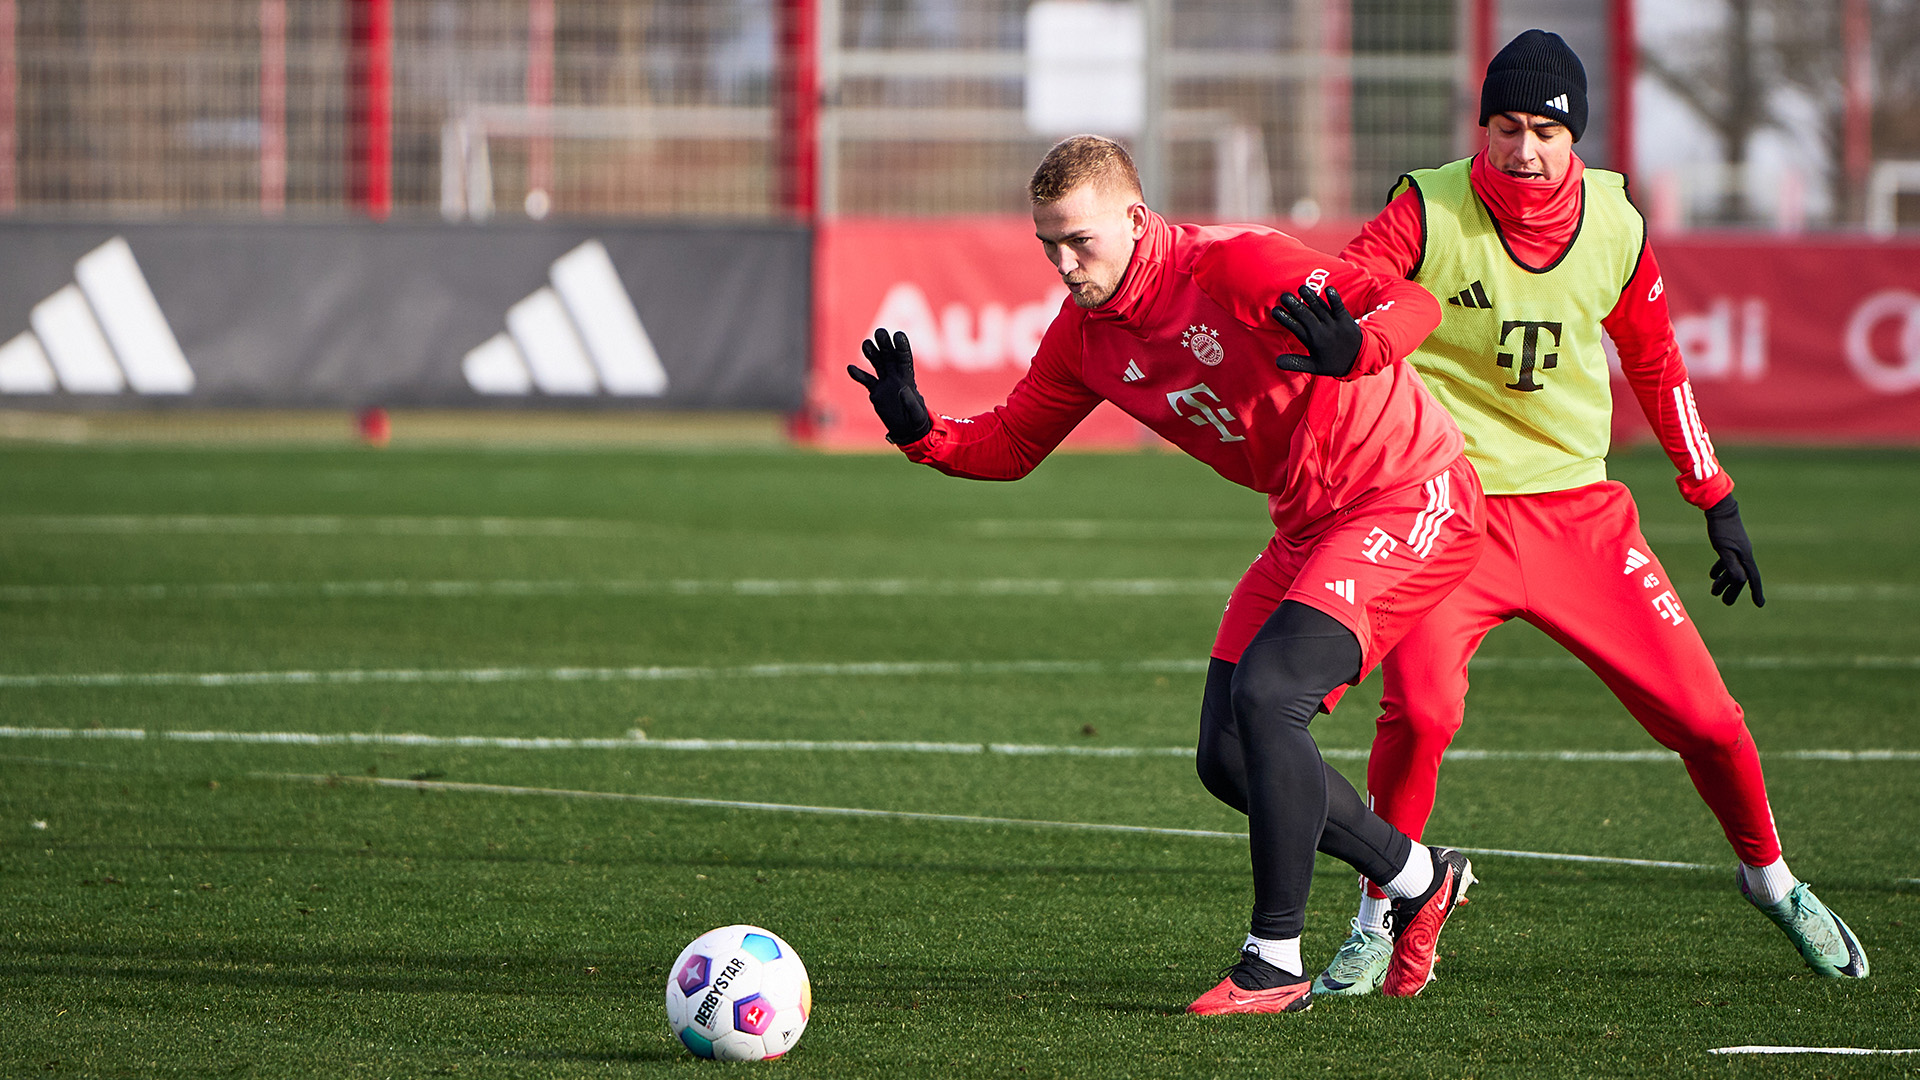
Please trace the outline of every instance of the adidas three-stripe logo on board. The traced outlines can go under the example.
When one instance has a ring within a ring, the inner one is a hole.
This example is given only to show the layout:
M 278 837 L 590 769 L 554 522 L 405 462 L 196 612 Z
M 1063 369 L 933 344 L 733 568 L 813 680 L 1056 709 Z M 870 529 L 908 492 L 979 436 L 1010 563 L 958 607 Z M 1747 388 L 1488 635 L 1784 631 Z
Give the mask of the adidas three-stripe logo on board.
M 0 395 L 44 395 L 64 391 L 71 394 L 116 395 L 130 390 L 139 395 L 183 395 L 193 392 L 196 378 L 126 240 L 117 235 L 75 262 L 74 279 L 32 307 L 28 328 L 0 345 Z
M 475 393 L 492 396 L 527 396 L 536 391 L 547 396 L 592 396 L 602 393 L 617 396 L 660 397 L 667 391 L 668 375 L 604 245 L 590 239 L 550 264 L 548 282 L 509 308 L 505 316 L 506 329 L 469 351 L 462 360 L 462 373 Z

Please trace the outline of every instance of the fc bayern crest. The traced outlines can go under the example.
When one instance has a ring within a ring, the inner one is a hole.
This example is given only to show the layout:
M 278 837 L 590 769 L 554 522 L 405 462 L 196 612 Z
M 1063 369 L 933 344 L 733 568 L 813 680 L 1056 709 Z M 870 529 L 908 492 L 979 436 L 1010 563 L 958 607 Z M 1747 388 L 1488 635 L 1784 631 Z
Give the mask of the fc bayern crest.
M 1224 360 L 1224 351 L 1213 330 L 1203 324 L 1198 326 L 1190 325 L 1182 336 L 1183 343 L 1189 347 L 1198 361 L 1207 366 L 1217 366 Z

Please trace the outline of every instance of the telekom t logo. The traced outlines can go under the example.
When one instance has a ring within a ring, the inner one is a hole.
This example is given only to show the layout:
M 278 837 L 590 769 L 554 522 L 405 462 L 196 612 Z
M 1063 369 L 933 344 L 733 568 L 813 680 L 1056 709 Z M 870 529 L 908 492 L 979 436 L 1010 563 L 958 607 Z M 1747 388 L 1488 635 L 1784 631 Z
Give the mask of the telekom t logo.
M 1656 596 L 1651 602 L 1659 616 L 1676 627 L 1686 621 L 1679 602 L 1673 591 L 1669 589 Z
M 1166 398 L 1176 415 L 1184 416 L 1197 427 L 1212 424 L 1219 434 L 1219 442 L 1226 443 L 1244 441 L 1245 437 L 1231 433 L 1226 424 L 1236 419 L 1226 407 L 1220 403 L 1221 399 L 1205 383 L 1190 388 L 1167 394 Z M 1211 399 L 1214 405 L 1210 405 L 1200 400 L 1202 396 Z
M 1378 563 L 1381 558 L 1392 554 L 1397 548 L 1396 540 L 1381 528 L 1375 526 L 1363 542 L 1363 553 L 1370 562 Z
M 1535 369 L 1552 370 L 1557 366 L 1557 352 L 1541 352 L 1540 334 L 1543 330 L 1551 334 L 1554 348 L 1560 346 L 1563 324 L 1558 322 L 1505 321 L 1502 325 L 1499 343 L 1504 346 L 1513 330 L 1522 329 L 1521 353 L 1516 381 L 1505 388 L 1526 392 L 1536 391 L 1545 388 L 1533 378 Z M 1512 353 L 1499 353 L 1496 357 L 1496 365 L 1505 368 L 1515 368 L 1514 357 Z

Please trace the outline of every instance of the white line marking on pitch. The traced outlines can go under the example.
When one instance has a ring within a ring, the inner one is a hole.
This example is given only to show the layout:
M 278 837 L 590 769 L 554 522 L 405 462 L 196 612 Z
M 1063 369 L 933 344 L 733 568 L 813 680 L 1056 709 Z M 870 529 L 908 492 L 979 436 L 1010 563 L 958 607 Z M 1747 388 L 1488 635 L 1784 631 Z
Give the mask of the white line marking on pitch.
M 1063 540 L 1257 539 L 1272 536 L 1272 526 L 1264 520 L 1181 520 L 1011 519 L 985 519 L 970 523 L 973 535 L 986 539 Z
M 1714 865 L 1674 861 L 1537 852 L 1457 846 L 1453 849 L 1470 854 L 1545 860 L 1639 866 L 1663 868 L 1704 870 L 1718 869 Z
M 1720 668 L 1771 669 L 1920 669 L 1920 656 L 1876 655 L 1831 656 L 1809 655 L 1785 656 L 1719 656 L 1714 659 Z M 1477 656 L 1470 663 L 1475 668 L 1519 670 L 1573 670 L 1586 668 L 1581 661 L 1571 656 L 1525 657 L 1499 657 Z
M 987 661 L 793 662 L 726 666 L 671 666 L 431 669 L 366 669 L 229 672 L 145 672 L 41 673 L 0 675 L 0 688 L 158 686 L 210 687 L 406 683 L 491 683 L 541 681 L 572 682 L 645 682 L 741 678 L 1029 675 L 1084 675 L 1114 672 L 1205 673 L 1209 663 L 1205 659 L 1110 662 L 1083 660 Z M 1722 658 L 1719 666 L 1759 669 L 1920 669 L 1920 656 L 1762 656 Z M 1479 657 L 1472 662 L 1475 668 L 1558 670 L 1583 667 L 1572 657 L 1544 658 Z
M 479 517 L 404 517 L 205 515 L 0 515 L 0 531 L 75 534 L 143 535 L 154 534 L 223 535 L 339 535 L 362 534 L 394 536 L 510 536 L 612 538 L 659 534 L 663 528 L 639 522 L 579 519 Z
M 430 599 L 523 598 L 591 596 L 677 596 L 800 597 L 839 596 L 1080 596 L 1105 597 L 1210 596 L 1227 594 L 1235 583 L 1230 579 L 852 579 L 523 580 L 387 580 L 280 582 L 135 583 L 111 585 L 0 585 L 0 602 L 91 602 L 112 601 L 419 598 Z M 1768 591 L 1777 599 L 1823 602 L 1893 601 L 1920 598 L 1920 586 L 1888 583 L 1819 585 L 1774 584 Z
M 619 520 L 436 516 L 432 517 L 363 517 L 339 515 L 0 515 L 0 530 L 71 534 L 318 534 L 373 533 L 387 535 L 483 535 L 624 536 L 661 531 L 662 526 Z M 1262 520 L 1153 520 L 1043 519 L 1035 520 L 987 519 L 968 523 L 967 528 L 975 536 L 988 539 L 1087 540 L 1257 540 L 1271 535 L 1271 526 Z M 1771 543 L 1829 543 L 1837 536 L 1831 529 L 1784 527 L 1760 530 L 1755 535 Z M 1696 527 L 1645 525 L 1642 531 L 1652 539 L 1698 539 Z
M 966 524 L 973 534 L 985 539 L 1086 540 L 1231 539 L 1263 539 L 1272 536 L 1272 526 L 1263 519 L 1141 520 L 1082 519 L 979 519 Z M 1767 543 L 1831 543 L 1841 538 L 1882 539 L 1878 531 L 1854 531 L 1845 535 L 1829 526 L 1761 526 L 1751 535 Z M 1701 537 L 1698 522 L 1690 525 L 1643 523 L 1642 531 L 1649 540 L 1697 542 Z
M 1123 662 L 1118 664 L 1095 661 L 923 661 L 839 663 L 772 663 L 731 666 L 642 666 L 611 668 L 351 669 L 327 671 L 279 671 L 208 673 L 104 673 L 0 675 L 0 688 L 134 686 L 188 686 L 207 687 L 306 684 L 407 683 L 489 683 L 531 681 L 590 682 L 668 681 L 741 678 L 1027 674 L 1066 675 L 1132 671 L 1184 673 L 1206 671 L 1206 659 Z
M 388 598 L 460 599 L 595 596 L 724 596 L 757 597 L 874 596 L 1076 596 L 1115 597 L 1225 595 L 1235 585 L 1231 579 L 1002 579 L 964 580 L 897 579 L 577 580 L 396 580 L 32 586 L 16 585 L 0 586 L 0 601 L 23 602 Z
M 1069 830 L 1247 840 L 1246 833 L 1226 831 L 1030 819 L 778 803 L 457 782 L 401 780 L 388 778 L 277 773 L 250 773 L 255 778 L 442 791 L 636 802 L 756 811 Z M 1564 861 L 1681 869 L 1717 869 L 1707 864 L 1583 855 L 1458 847 L 1467 853 L 1553 861 Z
M 1815 1047 L 1793 1046 L 1750 1045 L 1714 1048 L 1707 1052 L 1714 1054 L 1759 1054 L 1766 1055 L 1789 1054 L 1866 1055 L 1900 1055 L 1920 1053 L 1920 1049 L 1876 1049 L 1845 1047 Z
M 1194 756 L 1192 746 L 1109 746 L 988 742 L 841 740 L 774 740 L 683 738 L 652 739 L 640 734 L 617 737 L 431 735 L 418 733 L 308 732 L 271 732 L 219 730 L 165 730 L 151 733 L 139 728 L 49 728 L 0 726 L 0 738 L 141 740 L 268 745 L 362 745 L 533 750 L 618 749 L 699 752 L 866 752 L 1139 758 Z M 1456 748 L 1446 751 L 1448 761 L 1528 761 L 1629 763 L 1650 762 L 1678 763 L 1678 755 L 1666 750 L 1606 751 L 1570 750 L 1491 750 Z M 1818 750 L 1762 752 L 1763 759 L 1850 762 L 1920 761 L 1920 750 Z M 1322 756 L 1334 760 L 1366 761 L 1370 751 L 1356 748 L 1322 748 Z

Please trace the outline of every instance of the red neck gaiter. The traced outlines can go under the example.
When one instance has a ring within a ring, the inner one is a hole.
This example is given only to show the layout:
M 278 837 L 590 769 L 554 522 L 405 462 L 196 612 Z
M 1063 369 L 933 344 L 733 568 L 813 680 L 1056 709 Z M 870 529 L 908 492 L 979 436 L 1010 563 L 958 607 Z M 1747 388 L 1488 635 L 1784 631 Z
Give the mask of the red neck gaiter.
M 1162 276 L 1173 247 L 1173 229 L 1161 216 L 1149 210 L 1146 233 L 1137 243 L 1126 272 L 1114 295 L 1098 308 L 1089 312 L 1088 318 L 1134 325 L 1143 322 L 1151 304 L 1159 296 Z
M 1496 219 L 1514 256 L 1528 268 L 1541 269 L 1553 264 L 1570 244 L 1581 219 L 1584 164 L 1575 154 L 1566 173 L 1558 182 L 1517 178 L 1493 168 L 1484 149 L 1471 161 L 1469 182 Z

